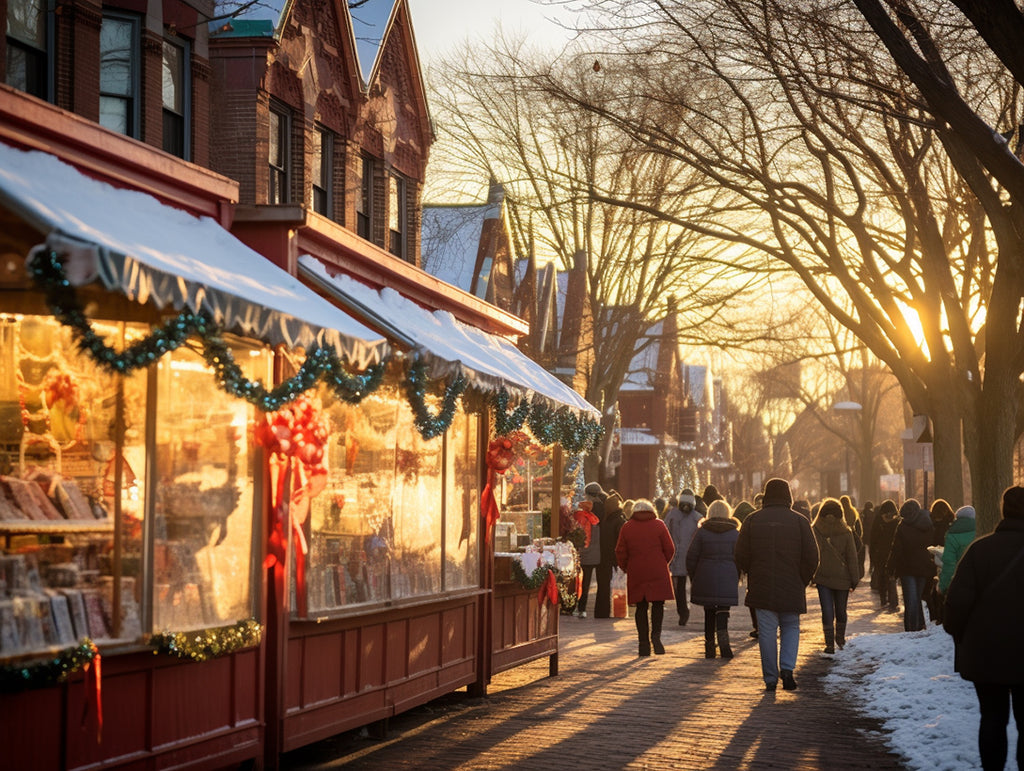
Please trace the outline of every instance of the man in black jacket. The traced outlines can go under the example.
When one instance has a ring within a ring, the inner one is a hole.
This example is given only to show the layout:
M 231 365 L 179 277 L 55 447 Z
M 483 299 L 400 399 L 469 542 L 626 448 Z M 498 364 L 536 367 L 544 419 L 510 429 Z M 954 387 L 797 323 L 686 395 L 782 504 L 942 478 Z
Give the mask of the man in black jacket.
M 1017 767 L 1024 769 L 1024 614 L 1024 495 L 1024 487 L 1012 486 L 1003 493 L 1002 520 L 994 532 L 973 542 L 961 558 L 946 594 L 943 627 L 953 636 L 955 644 L 955 668 L 964 679 L 974 683 L 980 709 L 979 752 L 983 769 L 1004 769 L 1008 747 L 1006 731 L 1011 704 L 1018 732 Z
M 750 514 L 741 526 L 735 550 L 736 565 L 747 577 L 746 605 L 757 610 L 758 636 L 764 682 L 768 691 L 774 691 L 781 677 L 784 690 L 795 690 L 797 685 L 793 675 L 799 649 L 800 615 L 807 612 L 806 589 L 818 565 L 819 553 L 808 519 L 792 509 L 792 498 L 788 482 L 775 478 L 765 483 L 762 508 Z

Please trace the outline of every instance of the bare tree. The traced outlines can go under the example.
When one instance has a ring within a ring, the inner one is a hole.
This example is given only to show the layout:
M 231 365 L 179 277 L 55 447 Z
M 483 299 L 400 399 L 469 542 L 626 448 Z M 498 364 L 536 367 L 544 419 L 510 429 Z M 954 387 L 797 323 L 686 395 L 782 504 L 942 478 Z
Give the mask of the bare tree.
M 576 352 L 593 363 L 586 375 L 586 397 L 605 414 L 606 440 L 611 440 L 618 391 L 649 327 L 675 302 L 686 333 L 700 341 L 715 333 L 720 308 L 749 284 L 721 254 L 724 244 L 639 208 L 625 207 L 599 199 L 623 198 L 684 221 L 698 220 L 706 207 L 726 207 L 725 193 L 707 185 L 705 178 L 670 159 L 643 151 L 604 117 L 553 97 L 537 74 L 551 74 L 551 57 L 528 51 L 523 44 L 500 37 L 490 48 L 468 48 L 431 71 L 432 99 L 440 138 L 435 153 L 446 173 L 433 179 L 433 192 L 442 183 L 446 192 L 495 179 L 505 187 L 514 247 L 519 255 L 533 254 L 567 269 L 585 259 L 593 330 L 592 340 L 584 339 L 590 350 Z M 559 73 L 590 101 L 601 102 L 608 87 L 599 76 L 600 65 L 588 64 L 583 74 L 572 65 Z M 607 457 L 603 449 L 589 461 L 588 473 L 594 474 L 597 459 Z
M 937 494 L 953 502 L 962 501 L 961 447 L 968 457 L 981 530 L 994 526 L 1000 489 L 1010 482 L 1013 440 L 1019 433 L 1024 336 L 1019 329 L 1021 235 L 1013 203 L 1005 205 L 1008 191 L 970 149 L 967 135 L 951 130 L 916 93 L 906 76 L 882 55 L 877 34 L 842 0 L 704 0 L 600 0 L 610 44 L 601 67 L 619 88 L 599 101 L 552 74 L 547 86 L 557 95 L 615 124 L 643 148 L 697 170 L 729 194 L 730 208 L 689 222 L 674 213 L 616 196 L 598 197 L 758 252 L 764 263 L 746 262 L 751 271 L 784 265 L 799 277 L 821 307 L 848 329 L 895 375 L 914 411 L 930 416 L 934 425 Z M 1019 122 L 1017 91 L 1007 87 L 988 50 L 966 25 L 947 27 L 943 51 L 951 65 L 970 69 L 969 99 L 981 110 Z

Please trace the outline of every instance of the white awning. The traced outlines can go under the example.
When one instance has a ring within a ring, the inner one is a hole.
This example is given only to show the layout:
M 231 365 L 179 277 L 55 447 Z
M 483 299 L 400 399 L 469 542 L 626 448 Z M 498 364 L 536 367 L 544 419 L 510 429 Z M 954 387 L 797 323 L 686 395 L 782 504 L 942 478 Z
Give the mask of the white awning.
M 593 419 L 599 419 L 599 412 L 582 397 L 516 348 L 512 342 L 458 321 L 450 312 L 425 308 L 389 288 L 378 291 L 343 274 L 332 277 L 320 261 L 308 254 L 299 257 L 299 274 L 315 282 L 347 308 L 394 340 L 408 346 L 427 367 L 427 374 L 435 380 L 459 373 L 481 390 L 496 392 L 503 387 L 513 396 L 533 402 L 541 401 L 556 409 L 565 407 Z
M 47 245 L 59 253 L 70 281 L 78 286 L 97 281 L 135 301 L 165 308 L 206 313 L 223 329 L 274 344 L 308 348 L 314 344 L 333 347 L 338 355 L 360 368 L 381 359 L 386 352 L 386 340 L 316 294 L 306 286 L 237 239 L 210 217 L 196 217 L 144 193 L 115 187 L 92 178 L 48 153 L 19 150 L 0 142 L 0 203 L 46 235 Z

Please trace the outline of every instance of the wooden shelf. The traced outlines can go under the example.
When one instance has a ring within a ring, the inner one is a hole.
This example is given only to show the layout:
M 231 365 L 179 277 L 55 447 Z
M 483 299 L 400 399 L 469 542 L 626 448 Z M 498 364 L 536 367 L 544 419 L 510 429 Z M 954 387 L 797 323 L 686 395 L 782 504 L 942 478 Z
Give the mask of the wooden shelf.
M 99 533 L 112 532 L 114 525 L 111 519 L 90 521 L 86 520 L 44 521 L 0 521 L 0 534 L 50 534 Z

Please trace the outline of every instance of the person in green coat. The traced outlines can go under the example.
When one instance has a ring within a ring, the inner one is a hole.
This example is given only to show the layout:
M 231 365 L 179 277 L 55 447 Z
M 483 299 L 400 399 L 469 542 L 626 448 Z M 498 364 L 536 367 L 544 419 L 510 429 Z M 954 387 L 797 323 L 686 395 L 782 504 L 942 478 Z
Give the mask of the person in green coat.
M 970 506 L 963 506 L 956 511 L 954 521 L 947 531 L 944 542 L 944 547 L 942 557 L 942 565 L 938 582 L 938 590 L 941 595 L 945 595 L 955 572 L 956 567 L 967 548 L 974 541 L 976 532 L 975 521 L 976 513 L 974 508 Z

